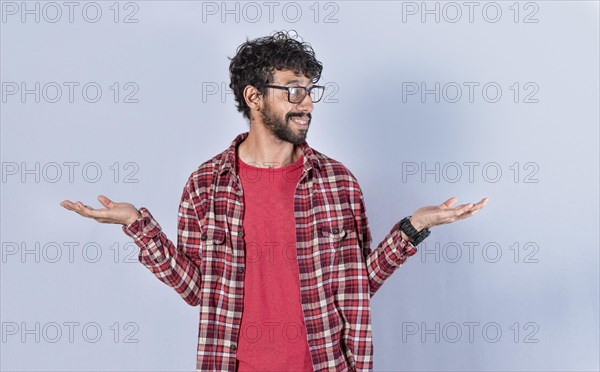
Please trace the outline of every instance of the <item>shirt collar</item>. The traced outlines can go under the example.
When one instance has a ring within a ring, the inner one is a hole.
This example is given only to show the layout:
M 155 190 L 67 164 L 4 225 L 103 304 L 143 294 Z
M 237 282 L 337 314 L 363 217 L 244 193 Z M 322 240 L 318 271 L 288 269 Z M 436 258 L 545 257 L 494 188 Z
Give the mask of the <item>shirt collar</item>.
M 235 137 L 228 149 L 224 151 L 224 156 L 221 157 L 218 174 L 221 175 L 227 171 L 232 170 L 234 174 L 236 173 L 237 155 L 236 148 L 249 134 L 249 132 L 244 132 Z M 303 152 L 303 167 L 305 172 L 307 172 L 313 167 L 320 168 L 320 161 L 313 150 L 306 141 L 299 145 Z

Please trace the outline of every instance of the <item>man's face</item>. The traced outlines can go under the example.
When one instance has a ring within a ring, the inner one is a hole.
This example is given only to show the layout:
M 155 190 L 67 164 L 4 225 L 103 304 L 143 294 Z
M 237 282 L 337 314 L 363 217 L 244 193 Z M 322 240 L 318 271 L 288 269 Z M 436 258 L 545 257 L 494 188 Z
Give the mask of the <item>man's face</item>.
M 298 103 L 290 103 L 288 99 L 288 91 L 274 88 L 266 88 L 268 92 L 264 95 L 263 108 L 260 113 L 263 122 L 266 128 L 278 138 L 283 141 L 298 145 L 305 142 L 312 115 L 313 104 L 309 95 L 306 95 L 302 101 Z M 303 75 L 298 76 L 293 71 L 287 70 L 275 70 L 272 83 L 269 85 L 274 85 L 286 87 L 299 86 L 310 88 L 312 81 Z

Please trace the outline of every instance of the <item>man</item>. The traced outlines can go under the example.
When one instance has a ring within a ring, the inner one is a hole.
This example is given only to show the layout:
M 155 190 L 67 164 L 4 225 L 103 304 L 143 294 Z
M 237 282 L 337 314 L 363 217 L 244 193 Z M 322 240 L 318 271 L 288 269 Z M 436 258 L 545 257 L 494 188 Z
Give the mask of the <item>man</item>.
M 315 84 L 320 79 L 322 67 L 310 45 L 280 32 L 241 44 L 230 64 L 231 85 L 238 108 L 250 121 L 250 131 L 237 136 L 229 148 L 199 166 L 190 176 L 184 188 L 179 209 L 177 247 L 168 239 L 157 222 L 146 208 L 137 209 L 131 204 L 114 202 L 101 194 L 98 198 L 105 209 L 95 209 L 78 202 L 62 201 L 64 207 L 103 223 L 119 223 L 140 248 L 139 260 L 162 281 L 175 289 L 187 303 L 200 309 L 197 369 L 227 371 L 314 371 L 368 371 L 373 369 L 370 299 L 387 278 L 416 251 L 415 246 L 430 233 L 428 228 L 472 216 L 487 203 L 486 197 L 476 204 L 465 204 L 452 208 L 457 199 L 451 198 L 437 206 L 422 208 L 393 226 L 387 236 L 372 251 L 370 230 L 361 189 L 353 174 L 339 162 L 311 148 L 306 141 L 314 106 L 322 96 L 323 88 Z

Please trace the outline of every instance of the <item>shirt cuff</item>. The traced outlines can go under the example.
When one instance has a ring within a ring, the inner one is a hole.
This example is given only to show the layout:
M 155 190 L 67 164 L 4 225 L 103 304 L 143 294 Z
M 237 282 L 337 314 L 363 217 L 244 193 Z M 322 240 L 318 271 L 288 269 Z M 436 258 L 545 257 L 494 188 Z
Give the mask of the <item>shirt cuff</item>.
M 397 244 L 392 244 L 392 248 L 390 251 L 390 255 L 394 255 L 398 260 L 403 260 L 410 256 L 414 255 L 417 251 L 417 248 L 409 241 L 403 239 L 401 231 L 398 222 L 393 229 L 393 235 L 397 235 L 392 240 Z
M 134 240 L 138 241 L 142 241 L 153 237 L 161 231 L 161 227 L 148 210 L 144 207 L 140 207 L 138 210 L 142 217 L 136 220 L 128 225 L 123 225 L 122 229 L 127 235 L 131 236 Z

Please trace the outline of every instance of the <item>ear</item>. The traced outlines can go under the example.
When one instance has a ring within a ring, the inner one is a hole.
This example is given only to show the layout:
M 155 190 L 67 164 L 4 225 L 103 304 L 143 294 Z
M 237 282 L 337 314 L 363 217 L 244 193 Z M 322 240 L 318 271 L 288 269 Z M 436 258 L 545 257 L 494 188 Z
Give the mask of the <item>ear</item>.
M 257 88 L 251 85 L 248 85 L 244 88 L 243 95 L 246 103 L 252 111 L 260 111 L 262 106 L 262 95 Z

